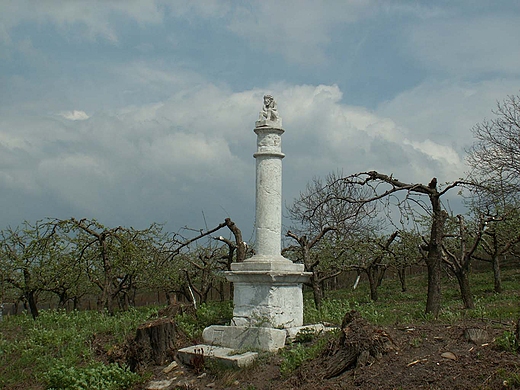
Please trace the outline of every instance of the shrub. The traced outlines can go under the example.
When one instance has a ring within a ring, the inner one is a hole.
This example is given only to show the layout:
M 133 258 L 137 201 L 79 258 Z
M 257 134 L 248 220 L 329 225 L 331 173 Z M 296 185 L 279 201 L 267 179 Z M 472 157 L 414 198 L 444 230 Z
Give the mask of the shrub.
M 140 381 L 140 376 L 116 364 L 105 365 L 101 363 L 94 363 L 87 367 L 66 367 L 65 365 L 59 364 L 54 367 L 45 374 L 44 378 L 47 383 L 49 390 L 115 390 L 126 389 Z

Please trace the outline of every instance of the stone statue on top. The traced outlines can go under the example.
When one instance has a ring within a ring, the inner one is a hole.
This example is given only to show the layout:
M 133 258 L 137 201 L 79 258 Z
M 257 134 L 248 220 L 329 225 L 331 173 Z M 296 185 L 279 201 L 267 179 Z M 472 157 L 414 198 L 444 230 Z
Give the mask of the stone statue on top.
M 256 123 L 256 127 L 266 126 L 277 127 L 281 128 L 282 124 L 282 120 L 278 113 L 277 109 L 277 105 L 272 95 L 265 95 L 263 99 L 263 105 L 262 110 L 259 114 L 259 119 Z

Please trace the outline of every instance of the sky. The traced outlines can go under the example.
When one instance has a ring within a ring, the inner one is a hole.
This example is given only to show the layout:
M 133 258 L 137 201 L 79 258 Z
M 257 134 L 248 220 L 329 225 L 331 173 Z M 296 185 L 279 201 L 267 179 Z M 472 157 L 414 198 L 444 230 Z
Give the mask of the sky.
M 520 5 L 519 1 L 293 0 L 232 1 L 100 0 L 0 0 L 0 230 L 45 218 L 93 218 L 109 227 L 124 226 L 144 229 L 152 223 L 163 223 L 171 233 L 187 226 L 195 229 L 212 228 L 229 216 L 243 230 L 246 241 L 252 235 L 254 223 L 256 135 L 252 132 L 265 94 L 273 94 L 283 121 L 283 204 L 289 206 L 311 180 L 333 172 L 352 173 L 376 170 L 407 182 L 427 184 L 435 175 L 441 184 L 458 179 L 466 173 L 465 150 L 473 144 L 472 126 L 492 117 L 497 102 L 520 92 Z

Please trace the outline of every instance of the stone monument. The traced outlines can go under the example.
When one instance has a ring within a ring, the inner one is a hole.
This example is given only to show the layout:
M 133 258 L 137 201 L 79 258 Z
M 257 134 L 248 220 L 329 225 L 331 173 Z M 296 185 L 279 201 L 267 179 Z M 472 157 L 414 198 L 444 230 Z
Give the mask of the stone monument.
M 231 326 L 210 326 L 204 330 L 203 335 L 206 346 L 196 346 L 195 349 L 216 351 L 215 346 L 225 347 L 234 350 L 258 350 L 275 351 L 284 346 L 287 335 L 296 332 L 303 324 L 303 303 L 302 284 L 309 279 L 311 273 L 304 272 L 304 265 L 294 263 L 281 255 L 282 190 L 282 160 L 285 156 L 281 151 L 282 120 L 277 110 L 276 102 L 271 95 L 265 95 L 264 103 L 254 130 L 257 136 L 257 151 L 253 155 L 256 160 L 256 219 L 255 223 L 256 245 L 256 254 L 240 263 L 233 263 L 230 271 L 226 273 L 227 280 L 234 284 L 234 308 Z
M 298 327 L 303 325 L 303 305 L 302 284 L 308 280 L 309 274 L 304 272 L 304 264 L 296 264 L 281 256 L 282 190 L 282 160 L 285 156 L 281 151 L 282 120 L 278 113 L 275 101 L 271 95 L 265 95 L 264 104 L 254 130 L 257 135 L 257 151 L 254 155 L 256 162 L 256 219 L 255 224 L 256 246 L 256 254 L 242 263 L 232 263 L 231 271 L 226 274 L 228 280 L 234 283 L 234 310 L 233 323 L 237 326 L 248 326 L 282 328 Z

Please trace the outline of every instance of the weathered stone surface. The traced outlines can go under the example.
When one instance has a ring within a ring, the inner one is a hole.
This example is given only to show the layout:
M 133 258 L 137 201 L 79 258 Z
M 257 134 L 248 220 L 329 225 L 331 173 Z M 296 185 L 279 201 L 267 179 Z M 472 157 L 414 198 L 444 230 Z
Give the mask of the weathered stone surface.
M 264 126 L 275 127 L 282 127 L 282 120 L 277 110 L 277 106 L 276 102 L 272 96 L 268 94 L 264 96 L 264 103 L 262 109 L 259 114 L 259 118 L 255 125 L 258 127 Z
M 257 151 L 254 155 L 256 162 L 256 214 L 255 227 L 256 255 L 242 262 L 231 264 L 231 271 L 226 273 L 227 280 L 234 283 L 234 308 L 232 324 L 236 326 L 285 328 L 301 326 L 303 322 L 303 303 L 302 284 L 309 280 L 310 274 L 305 272 L 303 264 L 295 264 L 281 255 L 282 187 L 282 160 L 284 156 L 281 148 L 282 142 L 281 137 L 284 131 L 281 127 L 281 121 L 276 109 L 276 103 L 270 94 L 264 97 L 264 107 L 254 130 L 257 135 Z
M 148 384 L 146 388 L 146 390 L 163 390 L 169 388 L 173 381 L 174 380 L 162 380 L 160 381 L 153 381 Z
M 258 353 L 254 352 L 236 353 L 235 349 L 210 345 L 201 345 L 192 346 L 178 350 L 178 357 L 181 362 L 188 365 L 193 365 L 194 359 L 198 362 L 205 359 L 210 359 L 231 367 L 244 367 L 248 366 L 254 362 L 258 355 Z
M 281 151 L 281 136 L 285 130 L 268 127 L 256 128 L 254 129 L 257 136 L 257 151 L 254 155 L 256 162 L 256 216 L 255 225 L 256 247 L 258 255 L 276 257 L 281 255 L 282 187 L 282 160 L 285 156 Z
M 176 368 L 178 367 L 178 365 L 176 361 L 171 362 L 168 366 L 163 369 L 163 373 L 167 373 L 166 374 L 172 371 Z
M 285 272 L 247 271 L 233 271 L 226 274 L 228 280 L 234 283 L 234 298 L 233 325 L 244 326 L 285 328 L 301 326 L 303 322 L 303 304 L 302 283 L 307 280 L 308 274 L 303 272 Z
M 203 330 L 203 338 L 205 343 L 212 345 L 217 345 L 234 349 L 235 350 L 258 350 L 275 352 L 279 349 L 284 347 L 287 334 L 285 330 L 263 327 L 226 326 L 213 325 Z

